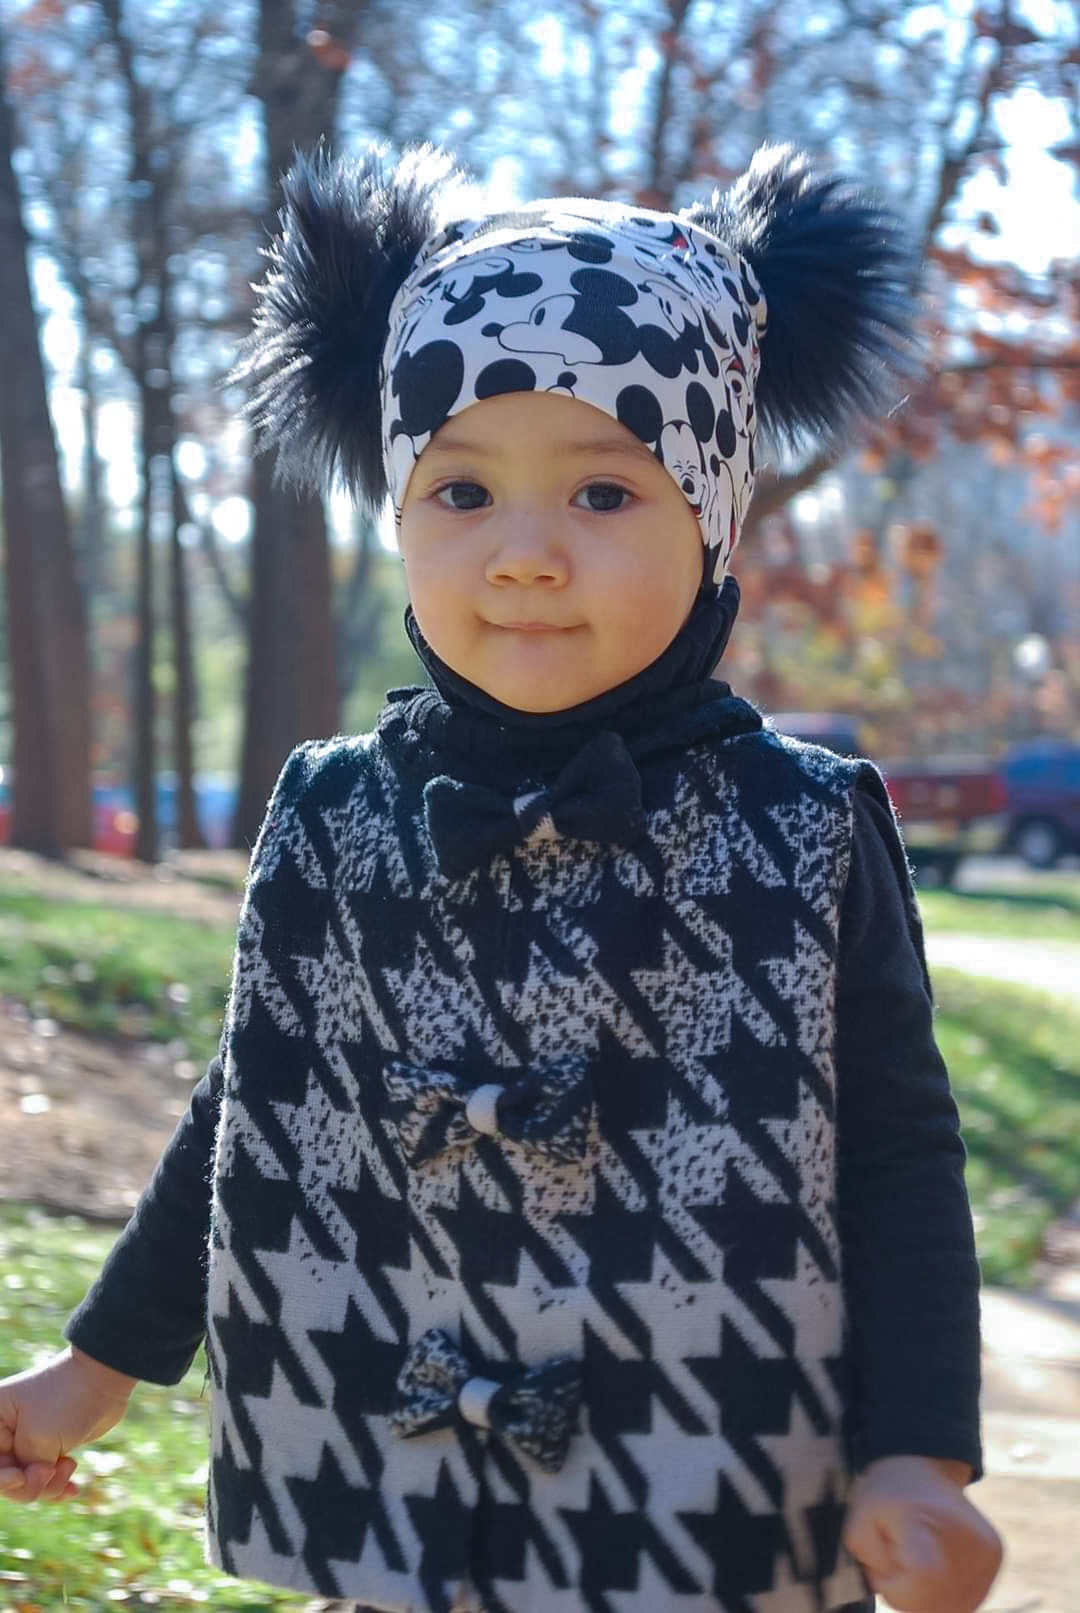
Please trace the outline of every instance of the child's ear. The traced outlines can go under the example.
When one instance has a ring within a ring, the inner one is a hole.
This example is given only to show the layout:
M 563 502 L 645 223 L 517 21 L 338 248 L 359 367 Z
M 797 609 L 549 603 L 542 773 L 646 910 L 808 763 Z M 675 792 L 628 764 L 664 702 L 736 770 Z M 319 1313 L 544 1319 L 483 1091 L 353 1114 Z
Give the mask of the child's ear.
M 901 221 L 846 180 L 813 173 L 809 157 L 789 147 L 764 147 L 756 153 L 747 172 L 725 193 L 716 190 L 708 203 L 696 203 L 683 215 L 736 250 L 750 266 L 765 296 L 767 315 L 756 398 L 763 425 L 776 438 L 790 442 L 808 432 L 830 438 L 856 415 L 871 415 L 895 400 L 896 381 L 917 368 L 913 324 L 917 269 Z
M 244 340 L 232 378 L 250 386 L 247 414 L 254 424 L 260 448 L 276 450 L 278 478 L 302 488 L 324 490 L 337 478 L 374 508 L 386 497 L 380 426 L 380 365 L 393 298 L 412 268 L 422 243 L 440 225 L 439 202 L 456 177 L 449 158 L 429 147 L 410 150 L 388 171 L 380 151 L 371 150 L 359 159 L 333 159 L 321 144 L 311 155 L 299 155 L 284 181 L 280 232 L 265 252 L 270 267 L 256 290 L 258 300 L 252 333 Z

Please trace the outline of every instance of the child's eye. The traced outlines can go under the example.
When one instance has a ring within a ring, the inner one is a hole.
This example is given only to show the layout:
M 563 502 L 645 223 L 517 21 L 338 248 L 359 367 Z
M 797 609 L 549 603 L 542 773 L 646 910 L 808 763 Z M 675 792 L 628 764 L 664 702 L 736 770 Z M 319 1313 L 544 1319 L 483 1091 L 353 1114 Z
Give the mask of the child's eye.
M 485 488 L 474 482 L 461 480 L 452 482 L 436 490 L 433 496 L 444 505 L 457 511 L 468 511 L 480 508 L 491 502 L 489 494 Z
M 588 485 L 576 494 L 573 501 L 578 507 L 586 509 L 594 513 L 605 513 L 621 510 L 632 497 L 628 490 L 616 484 L 597 482 Z

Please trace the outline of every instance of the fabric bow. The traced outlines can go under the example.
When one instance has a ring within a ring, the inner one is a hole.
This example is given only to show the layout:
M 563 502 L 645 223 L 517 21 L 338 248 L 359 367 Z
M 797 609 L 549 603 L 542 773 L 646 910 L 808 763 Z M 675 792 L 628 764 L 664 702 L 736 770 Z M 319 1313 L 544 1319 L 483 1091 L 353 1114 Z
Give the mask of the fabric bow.
M 505 1138 L 529 1147 L 555 1164 L 568 1164 L 585 1156 L 593 1089 L 585 1055 L 572 1054 L 520 1074 L 506 1083 L 469 1084 L 457 1075 L 391 1060 L 384 1071 L 385 1086 L 406 1159 L 414 1167 L 452 1147 L 475 1142 L 478 1135 Z
M 621 736 L 606 730 L 587 743 L 571 758 L 550 787 L 511 798 L 490 787 L 462 782 L 443 775 L 430 779 L 423 792 L 426 821 L 441 871 L 450 878 L 461 878 L 496 855 L 534 837 L 552 839 L 564 836 L 615 844 L 630 844 L 640 836 L 645 826 L 640 775 Z
M 531 1457 L 545 1472 L 556 1472 L 564 1465 L 570 1439 L 575 1429 L 582 1396 L 582 1371 L 580 1363 L 568 1357 L 554 1358 L 538 1366 L 519 1370 L 505 1383 L 474 1375 L 469 1360 L 445 1331 L 430 1328 L 411 1345 L 396 1381 L 398 1401 L 389 1421 L 397 1433 L 407 1438 L 447 1427 L 459 1419 L 472 1425 L 493 1430 Z

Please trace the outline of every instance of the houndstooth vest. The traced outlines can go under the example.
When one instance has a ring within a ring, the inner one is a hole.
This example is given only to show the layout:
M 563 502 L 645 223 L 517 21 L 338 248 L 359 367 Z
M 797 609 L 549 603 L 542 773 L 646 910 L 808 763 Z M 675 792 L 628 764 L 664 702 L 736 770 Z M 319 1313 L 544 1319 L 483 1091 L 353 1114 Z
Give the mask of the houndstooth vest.
M 690 735 L 661 732 L 633 747 L 643 793 L 644 833 L 623 846 L 538 832 L 462 875 L 441 872 L 425 814 L 424 786 L 441 769 L 516 781 L 506 756 L 450 755 L 433 740 L 422 695 L 391 707 L 374 737 L 303 747 L 286 764 L 259 841 L 240 926 L 228 1025 L 226 1090 L 216 1153 L 208 1328 L 213 1385 L 209 1553 L 227 1572 L 386 1609 L 526 1613 L 809 1613 L 857 1600 L 865 1586 L 839 1541 L 848 1478 L 844 1459 L 845 1329 L 835 1205 L 835 1079 L 832 1046 L 837 936 L 859 766 L 765 732 L 739 701 L 716 702 Z M 568 1413 L 552 1383 L 575 1380 Z

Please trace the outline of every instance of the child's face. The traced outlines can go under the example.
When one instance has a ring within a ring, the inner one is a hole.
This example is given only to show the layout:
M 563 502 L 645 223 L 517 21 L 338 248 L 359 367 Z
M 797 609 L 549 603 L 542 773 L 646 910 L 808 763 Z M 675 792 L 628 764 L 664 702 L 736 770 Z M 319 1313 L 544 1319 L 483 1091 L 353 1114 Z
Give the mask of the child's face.
M 399 536 L 413 611 L 428 644 L 454 671 L 502 703 L 528 712 L 554 712 L 580 704 L 623 682 L 651 663 L 668 646 L 687 617 L 702 581 L 704 548 L 698 521 L 671 476 L 630 431 L 604 413 L 564 395 L 515 393 L 482 400 L 456 416 L 437 432 L 419 457 L 404 499 Z

